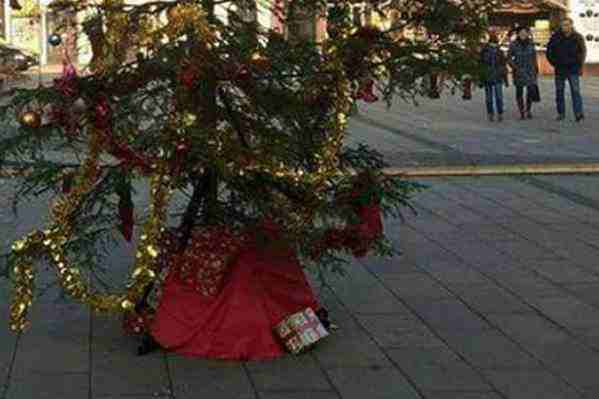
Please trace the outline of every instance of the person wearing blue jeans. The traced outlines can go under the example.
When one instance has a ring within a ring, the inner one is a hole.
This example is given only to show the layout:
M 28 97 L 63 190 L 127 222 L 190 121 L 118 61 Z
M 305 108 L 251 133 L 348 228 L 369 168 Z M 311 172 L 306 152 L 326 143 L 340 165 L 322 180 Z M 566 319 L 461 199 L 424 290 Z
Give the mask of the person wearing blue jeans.
M 492 83 L 484 83 L 485 94 L 486 98 L 486 103 L 487 113 L 490 121 L 494 121 L 495 107 L 497 112 L 498 122 L 503 120 L 504 107 L 503 100 L 503 82 L 494 82 Z
M 584 112 L 583 103 L 580 86 L 580 78 L 578 74 L 556 74 L 555 78 L 556 96 L 556 103 L 559 120 L 563 120 L 566 112 L 565 99 L 565 90 L 566 82 L 568 82 L 570 89 L 574 114 L 577 122 L 584 120 Z
M 582 73 L 583 66 L 586 60 L 586 45 L 583 36 L 574 30 L 573 22 L 569 17 L 562 20 L 560 29 L 552 35 L 547 47 L 547 58 L 549 62 L 555 69 L 556 103 L 558 115 L 556 119 L 562 121 L 565 117 L 565 84 L 567 81 L 570 89 L 572 99 L 573 109 L 576 121 L 580 122 L 584 120 L 584 111 L 580 85 L 580 77 Z
M 507 59 L 504 53 L 499 47 L 499 41 L 496 34 L 490 33 L 488 42 L 481 51 L 480 60 L 485 68 L 485 74 L 481 83 L 485 90 L 486 105 L 488 117 L 490 121 L 495 121 L 495 111 L 497 111 L 497 120 L 502 122 L 504 109 L 503 96 L 503 84 L 507 84 Z

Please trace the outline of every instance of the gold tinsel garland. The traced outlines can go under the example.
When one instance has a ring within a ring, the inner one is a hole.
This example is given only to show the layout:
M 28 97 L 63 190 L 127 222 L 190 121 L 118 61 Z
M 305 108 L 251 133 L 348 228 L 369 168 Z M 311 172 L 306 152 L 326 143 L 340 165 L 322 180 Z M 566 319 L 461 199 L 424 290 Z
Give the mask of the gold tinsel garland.
M 16 259 L 13 271 L 15 286 L 10 312 L 10 326 L 13 331 L 22 331 L 28 326 L 27 313 L 32 305 L 35 275 L 34 263 L 44 257 L 48 258 L 56 270 L 61 286 L 69 296 L 88 305 L 95 311 L 108 312 L 121 312 L 131 310 L 143 294 L 145 288 L 157 278 L 159 257 L 168 199 L 172 193 L 167 162 L 152 164 L 150 216 L 144 227 L 140 247 L 137 251 L 127 290 L 121 293 L 103 294 L 93 291 L 83 279 L 79 268 L 71 266 L 66 258 L 66 246 L 72 237 L 75 220 L 74 215 L 80 207 L 85 195 L 93 189 L 98 176 L 98 162 L 102 144 L 102 131 L 96 131 L 91 133 L 88 156 L 78 174 L 80 185 L 54 204 L 51 211 L 53 223 L 46 231 L 35 231 L 13 244 L 12 249 Z M 338 156 L 344 137 L 352 98 L 350 83 L 344 71 L 342 55 L 335 46 L 325 44 L 323 53 L 327 60 L 325 69 L 333 74 L 334 114 L 329 126 L 330 136 L 315 152 L 319 164 L 318 171 L 309 173 L 270 159 L 256 159 L 253 166 L 236 164 L 226 165 L 222 172 L 233 175 L 241 175 L 250 170 L 268 173 L 290 184 L 308 185 L 319 201 L 324 199 L 323 194 L 330 179 L 341 177 L 345 173 L 339 169 Z M 167 27 L 157 30 L 148 24 L 142 30 L 152 29 L 151 35 L 156 42 L 163 34 L 173 41 L 191 24 L 209 44 L 213 42 L 214 36 L 201 9 L 196 6 L 184 4 L 172 8 Z M 289 211 L 291 222 L 299 228 L 309 222 L 313 212 L 309 209 L 295 210 L 291 207 Z M 115 18 L 111 23 L 122 26 L 126 21 L 122 18 Z M 215 152 L 217 156 L 223 149 L 220 141 Z M 232 136 L 234 132 L 228 131 L 223 136 Z M 122 0 L 105 0 L 118 4 Z
M 102 312 L 131 310 L 143 294 L 145 287 L 156 279 L 158 267 L 159 245 L 169 197 L 172 191 L 160 165 L 155 165 L 156 172 L 151 178 L 151 195 L 150 216 L 144 227 L 141 242 L 142 247 L 136 251 L 136 258 L 131 275 L 131 282 L 125 292 L 117 294 L 103 294 L 93 291 L 83 280 L 79 269 L 70 265 L 66 258 L 66 245 L 71 238 L 75 221 L 72 214 L 80 207 L 83 196 L 93 189 L 97 176 L 98 158 L 101 146 L 101 132 L 97 131 L 91 137 L 89 154 L 80 172 L 81 185 L 55 203 L 52 209 L 53 226 L 43 232 L 37 231 L 14 243 L 12 249 L 17 258 L 13 271 L 15 278 L 15 289 L 10 311 L 10 328 L 14 331 L 22 331 L 28 326 L 27 313 L 32 304 L 35 274 L 33 262 L 47 256 L 55 268 L 62 288 L 71 297 L 90 306 L 93 310 Z

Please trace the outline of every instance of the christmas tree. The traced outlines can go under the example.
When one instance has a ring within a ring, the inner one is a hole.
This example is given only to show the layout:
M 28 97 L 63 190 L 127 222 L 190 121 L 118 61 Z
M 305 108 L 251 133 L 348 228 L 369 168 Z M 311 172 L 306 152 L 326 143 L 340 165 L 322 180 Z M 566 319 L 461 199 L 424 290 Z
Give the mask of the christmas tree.
M 38 262 L 50 262 L 66 294 L 98 311 L 124 312 L 133 309 L 159 281 L 163 264 L 185 263 L 184 254 L 204 255 L 218 253 L 212 244 L 224 241 L 223 260 L 249 237 L 267 247 L 292 249 L 305 265 L 320 270 L 338 270 L 347 253 L 355 256 L 391 254 L 392 248 L 383 233 L 379 213 L 397 217 L 420 185 L 382 173 L 386 164 L 377 152 L 363 145 L 352 147 L 345 145 L 347 118 L 354 101 L 374 101 L 373 81 L 389 105 L 395 95 L 411 100 L 429 92 L 429 77 L 444 73 L 446 82 L 458 86 L 465 76 L 476 75 L 478 66 L 472 52 L 484 30 L 487 1 L 411 0 L 366 2 L 375 14 L 400 16 L 390 27 L 356 26 L 351 17 L 352 1 L 291 0 L 284 3 L 204 0 L 129 2 L 122 0 L 58 0 L 52 3 L 53 12 L 80 15 L 79 36 L 88 38 L 94 53 L 86 73 L 67 63 L 62 77 L 33 89 L 14 89 L 0 111 L 2 122 L 15 125 L 14 133 L 0 140 L 1 159 L 13 161 L 22 176 L 19 199 L 49 191 L 54 193 L 50 224 L 14 243 L 8 263 L 15 288 L 11 311 L 11 329 L 22 331 L 35 294 L 34 279 Z M 117 228 L 126 240 L 138 239 L 135 260 L 125 289 L 116 293 L 89 286 L 87 275 L 103 258 L 98 244 L 110 239 Z M 255 17 L 257 7 L 267 8 L 288 28 L 317 17 L 327 19 L 327 37 L 314 39 L 262 27 Z M 147 214 L 136 213 L 134 186 L 143 181 L 150 182 L 150 202 Z M 183 212 L 175 220 L 172 196 L 185 200 Z M 47 151 L 60 151 L 71 163 L 46 156 Z M 227 18 L 217 17 L 216 7 L 227 6 Z M 52 45 L 60 45 L 60 36 L 52 35 Z

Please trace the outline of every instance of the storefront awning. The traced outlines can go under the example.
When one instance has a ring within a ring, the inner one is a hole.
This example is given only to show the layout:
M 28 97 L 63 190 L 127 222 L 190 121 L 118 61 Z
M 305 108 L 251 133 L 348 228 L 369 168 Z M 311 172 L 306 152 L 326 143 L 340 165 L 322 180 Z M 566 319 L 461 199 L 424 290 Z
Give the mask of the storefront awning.
M 500 4 L 496 7 L 495 12 L 500 13 L 527 14 L 532 14 L 550 10 L 554 10 L 567 11 L 567 7 L 566 0 L 501 0 Z

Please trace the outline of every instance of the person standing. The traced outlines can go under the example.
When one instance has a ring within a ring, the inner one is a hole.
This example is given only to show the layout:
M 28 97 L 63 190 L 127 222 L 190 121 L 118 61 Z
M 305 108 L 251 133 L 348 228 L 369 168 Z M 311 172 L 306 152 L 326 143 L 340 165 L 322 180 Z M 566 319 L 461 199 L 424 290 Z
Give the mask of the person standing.
M 560 29 L 553 34 L 547 46 L 547 58 L 550 64 L 554 67 L 555 73 L 556 103 L 558 115 L 557 120 L 563 120 L 565 117 L 565 83 L 568 82 L 570 89 L 572 99 L 574 114 L 577 122 L 584 120 L 584 116 L 583 103 L 580 86 L 580 77 L 582 73 L 583 66 L 586 60 L 586 45 L 583 36 L 574 30 L 572 18 L 564 18 L 561 23 Z
M 508 54 L 508 63 L 512 69 L 513 77 L 513 82 L 516 88 L 516 97 L 521 119 L 532 119 L 532 111 L 533 95 L 538 88 L 537 80 L 538 78 L 538 70 L 537 55 L 534 43 L 531 39 L 530 32 L 527 27 L 522 26 L 517 28 L 517 38 L 511 43 Z M 526 88 L 526 103 L 524 100 L 524 91 Z
M 482 83 L 485 90 L 486 105 L 489 120 L 494 122 L 495 116 L 495 107 L 497 112 L 497 120 L 502 122 L 504 109 L 503 96 L 503 85 L 508 85 L 507 68 L 507 61 L 506 56 L 499 46 L 499 41 L 498 36 L 494 33 L 490 33 L 488 43 L 482 48 L 480 56 L 481 62 L 485 68 L 485 74 Z

